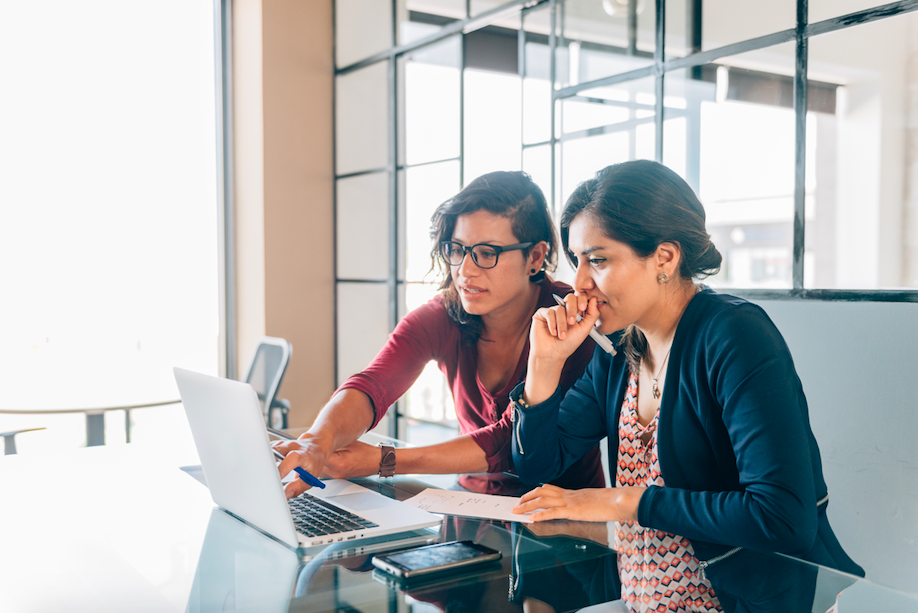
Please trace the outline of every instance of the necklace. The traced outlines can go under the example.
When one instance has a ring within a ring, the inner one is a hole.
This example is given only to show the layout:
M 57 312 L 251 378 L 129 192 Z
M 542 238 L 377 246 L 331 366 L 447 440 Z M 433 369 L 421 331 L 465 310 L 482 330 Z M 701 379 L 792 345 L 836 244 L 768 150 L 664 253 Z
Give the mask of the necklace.
M 661 364 L 660 368 L 655 377 L 651 372 L 652 384 L 652 395 L 654 399 L 659 399 L 661 395 L 661 392 L 658 386 L 658 381 L 664 367 L 671 351 L 671 346 Z

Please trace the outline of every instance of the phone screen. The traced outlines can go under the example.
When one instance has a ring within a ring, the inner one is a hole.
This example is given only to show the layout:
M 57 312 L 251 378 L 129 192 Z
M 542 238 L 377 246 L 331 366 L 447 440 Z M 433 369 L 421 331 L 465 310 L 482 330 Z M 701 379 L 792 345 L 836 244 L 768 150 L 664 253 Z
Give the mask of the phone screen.
M 387 555 L 376 556 L 373 561 L 375 566 L 401 577 L 409 577 L 452 568 L 460 568 L 477 563 L 500 559 L 502 553 L 470 541 L 462 541 L 427 546 Z

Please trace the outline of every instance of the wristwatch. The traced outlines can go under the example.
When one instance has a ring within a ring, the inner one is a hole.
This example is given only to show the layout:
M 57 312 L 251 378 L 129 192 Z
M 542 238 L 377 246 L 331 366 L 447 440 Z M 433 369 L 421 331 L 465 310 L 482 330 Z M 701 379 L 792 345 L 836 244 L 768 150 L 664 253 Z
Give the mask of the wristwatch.
M 380 443 L 379 445 L 381 449 L 381 458 L 379 470 L 379 477 L 386 478 L 390 478 L 394 476 L 395 472 L 396 457 L 395 450 L 393 446 Z

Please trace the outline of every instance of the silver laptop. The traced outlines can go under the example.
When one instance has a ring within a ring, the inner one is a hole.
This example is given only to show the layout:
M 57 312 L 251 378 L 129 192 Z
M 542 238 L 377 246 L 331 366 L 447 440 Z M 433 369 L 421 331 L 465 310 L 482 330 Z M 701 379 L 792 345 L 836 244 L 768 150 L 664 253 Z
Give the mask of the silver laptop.
M 289 546 L 304 548 L 414 530 L 439 524 L 439 517 L 344 480 L 325 480 L 326 489 L 314 488 L 287 503 L 256 393 L 248 384 L 174 368 L 174 374 L 209 489 L 215 503 L 230 513 Z

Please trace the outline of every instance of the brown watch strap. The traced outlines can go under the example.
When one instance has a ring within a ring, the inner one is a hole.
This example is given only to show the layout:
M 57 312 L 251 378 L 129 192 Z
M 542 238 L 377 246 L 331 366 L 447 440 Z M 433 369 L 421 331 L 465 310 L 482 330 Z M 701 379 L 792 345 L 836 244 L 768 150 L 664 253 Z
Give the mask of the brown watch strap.
M 384 478 L 393 477 L 395 473 L 396 456 L 394 447 L 389 445 L 380 444 L 381 454 L 381 458 L 379 470 L 379 476 Z

